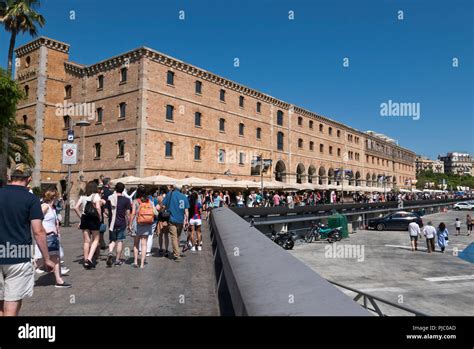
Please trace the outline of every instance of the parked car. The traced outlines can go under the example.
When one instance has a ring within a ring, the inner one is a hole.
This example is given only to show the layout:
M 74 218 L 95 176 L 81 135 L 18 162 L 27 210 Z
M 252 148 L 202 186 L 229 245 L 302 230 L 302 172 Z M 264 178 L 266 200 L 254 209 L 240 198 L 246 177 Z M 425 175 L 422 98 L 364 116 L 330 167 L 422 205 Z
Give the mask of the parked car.
M 385 217 L 374 219 L 369 220 L 368 225 L 369 229 L 375 229 L 379 231 L 388 230 L 408 230 L 408 225 L 412 222 L 416 222 L 421 228 L 423 224 L 421 217 L 414 213 L 402 211 L 398 211 L 387 215 Z
M 471 202 L 459 202 L 454 205 L 454 209 L 457 210 L 474 210 L 474 204 Z

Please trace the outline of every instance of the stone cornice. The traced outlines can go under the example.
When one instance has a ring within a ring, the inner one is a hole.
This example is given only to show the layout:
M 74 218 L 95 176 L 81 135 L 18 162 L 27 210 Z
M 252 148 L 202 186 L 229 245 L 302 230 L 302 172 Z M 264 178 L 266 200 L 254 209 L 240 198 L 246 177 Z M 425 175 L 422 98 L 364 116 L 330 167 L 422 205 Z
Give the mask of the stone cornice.
M 80 77 L 89 76 L 112 69 L 120 68 L 124 66 L 128 63 L 132 63 L 144 58 L 153 61 L 194 76 L 202 80 L 208 81 L 221 86 L 226 89 L 235 91 L 241 94 L 249 96 L 276 106 L 276 107 L 287 111 L 292 110 L 294 113 L 305 116 L 348 131 L 367 139 L 371 139 L 380 143 L 411 154 L 415 153 L 398 145 L 386 141 L 331 119 L 283 101 L 276 98 L 215 74 L 179 60 L 147 47 L 141 47 L 133 50 L 107 59 L 89 66 L 85 66 L 71 62 L 66 62 L 65 67 L 67 71 Z
M 32 51 L 36 50 L 41 46 L 45 46 L 50 49 L 56 50 L 65 53 L 69 53 L 69 45 L 65 43 L 52 39 L 42 36 L 37 39 L 17 48 L 15 51 L 17 58 L 25 55 Z

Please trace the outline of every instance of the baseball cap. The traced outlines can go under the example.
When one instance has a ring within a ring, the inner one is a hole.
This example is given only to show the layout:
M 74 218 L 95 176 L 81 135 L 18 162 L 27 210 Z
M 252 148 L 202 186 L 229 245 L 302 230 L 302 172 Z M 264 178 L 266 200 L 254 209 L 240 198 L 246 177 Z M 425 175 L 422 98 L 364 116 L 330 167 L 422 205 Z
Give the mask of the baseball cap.
M 18 164 L 20 165 L 16 165 L 14 169 L 12 171 L 10 177 L 13 178 L 28 178 L 32 176 L 32 170 L 27 166 L 23 164 Z

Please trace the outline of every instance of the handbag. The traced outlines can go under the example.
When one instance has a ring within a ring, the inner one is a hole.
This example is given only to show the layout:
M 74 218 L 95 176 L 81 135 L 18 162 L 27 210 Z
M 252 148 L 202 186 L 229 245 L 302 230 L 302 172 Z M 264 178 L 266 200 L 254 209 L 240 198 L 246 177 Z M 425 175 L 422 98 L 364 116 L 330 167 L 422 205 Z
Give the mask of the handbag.
M 52 252 L 59 251 L 59 247 L 60 245 L 58 235 L 55 233 L 48 233 L 47 238 L 47 240 L 48 252 Z
M 171 216 L 171 212 L 169 210 L 167 206 L 164 210 L 160 211 L 159 215 L 158 217 L 159 221 L 163 222 L 167 222 L 169 221 Z M 171 204 L 172 194 L 173 196 L 173 190 L 170 195 L 169 204 Z
M 107 225 L 105 223 L 101 223 L 99 230 L 100 233 L 105 233 L 107 229 Z

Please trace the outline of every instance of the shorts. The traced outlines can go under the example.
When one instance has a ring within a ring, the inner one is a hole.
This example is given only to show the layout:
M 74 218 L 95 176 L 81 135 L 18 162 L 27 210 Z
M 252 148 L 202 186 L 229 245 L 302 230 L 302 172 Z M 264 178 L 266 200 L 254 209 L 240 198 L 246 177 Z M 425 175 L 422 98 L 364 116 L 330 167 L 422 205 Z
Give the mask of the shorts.
M 90 217 L 83 215 L 82 215 L 79 229 L 84 230 L 95 231 L 99 231 L 100 229 L 101 223 L 99 217 Z
M 153 235 L 153 226 L 152 224 L 142 225 L 138 225 L 137 223 L 136 228 L 137 229 L 133 231 L 131 235 L 134 236 L 144 236 Z
M 126 229 L 125 227 L 123 228 L 116 229 L 109 231 L 109 241 L 112 242 L 118 241 L 122 241 L 126 240 Z
M 192 225 L 201 226 L 202 224 L 202 220 L 200 219 L 190 219 L 189 224 Z
M 410 240 L 413 241 L 417 242 L 418 238 L 418 236 L 410 236 Z
M 34 272 L 32 262 L 23 262 L 25 263 L 9 264 L 0 265 L 0 301 L 18 301 L 28 296 L 29 297 L 33 296 L 34 280 Z
M 456 231 L 460 231 L 460 227 L 456 227 Z

